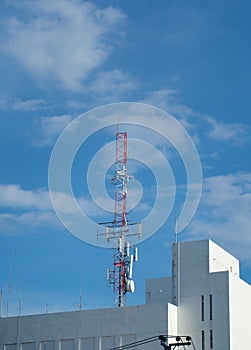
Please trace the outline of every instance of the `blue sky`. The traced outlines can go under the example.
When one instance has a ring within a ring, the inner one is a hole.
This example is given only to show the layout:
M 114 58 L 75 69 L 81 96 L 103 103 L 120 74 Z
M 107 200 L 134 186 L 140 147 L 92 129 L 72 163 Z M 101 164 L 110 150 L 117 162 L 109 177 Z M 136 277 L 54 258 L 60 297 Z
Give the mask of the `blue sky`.
M 74 310 L 78 308 L 81 275 L 84 308 L 113 306 L 112 289 L 106 286 L 106 268 L 112 264 L 112 250 L 87 244 L 69 233 L 56 216 L 49 197 L 48 178 L 49 161 L 56 140 L 66 126 L 84 113 L 103 105 L 123 101 L 146 103 L 170 113 L 185 128 L 195 144 L 201 161 L 203 173 L 203 190 L 198 210 L 189 225 L 179 235 L 180 240 L 211 238 L 240 259 L 243 278 L 251 283 L 250 234 L 251 207 L 250 112 L 251 108 L 250 89 L 251 75 L 249 1 L 226 0 L 205 2 L 195 1 L 142 1 L 97 1 L 63 0 L 56 2 L 46 0 L 28 1 L 5 0 L 0 3 L 1 29 L 0 67 L 1 71 L 0 120 L 0 153 L 1 161 L 0 184 L 0 283 L 3 293 L 3 316 L 6 310 L 10 269 L 12 264 L 11 291 L 9 301 L 9 314 L 17 314 L 21 292 L 22 314 L 40 312 L 51 311 Z M 142 129 L 136 130 L 128 126 L 128 135 L 149 142 L 169 160 L 177 186 L 174 207 L 164 225 L 151 237 L 139 244 L 139 261 L 135 267 L 136 293 L 127 297 L 128 305 L 144 302 L 144 282 L 146 278 L 161 277 L 171 273 L 170 256 L 174 218 L 180 211 L 185 198 L 186 173 L 179 155 L 167 141 Z M 92 211 L 88 190 L 83 179 L 88 170 L 89 164 L 100 148 L 113 141 L 115 130 L 110 127 L 93 135 L 85 143 L 76 156 L 72 169 L 74 194 L 82 199 L 92 220 L 103 221 L 102 215 Z M 142 184 L 131 185 L 131 195 L 143 192 L 142 201 L 132 214 L 142 219 L 152 205 L 157 184 L 153 174 L 155 167 L 154 162 L 146 165 L 130 159 L 128 169 Z M 113 170 L 111 161 L 105 181 L 107 192 L 113 196 L 108 179 Z

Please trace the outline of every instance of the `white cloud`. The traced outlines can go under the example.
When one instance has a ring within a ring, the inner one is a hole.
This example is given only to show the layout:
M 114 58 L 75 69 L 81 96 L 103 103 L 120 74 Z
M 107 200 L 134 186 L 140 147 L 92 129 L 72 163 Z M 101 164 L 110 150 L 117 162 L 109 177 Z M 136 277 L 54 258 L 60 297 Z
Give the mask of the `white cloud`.
M 93 203 L 92 199 L 83 198 L 85 197 L 78 198 L 66 193 L 56 192 L 58 193 L 51 193 L 53 198 L 53 202 L 56 207 L 58 212 L 64 215 L 72 215 L 73 218 L 76 213 L 75 204 L 76 202 L 77 204 L 81 210 L 83 212 L 88 216 L 100 216 L 105 214 Z
M 0 184 L 0 189 L 0 234 L 15 235 L 34 233 L 46 227 L 59 227 L 59 222 L 53 211 L 49 196 L 48 191 L 44 190 L 33 190 L 35 191 L 21 189 L 20 185 L 13 184 L 5 185 Z
M 18 184 L 1 185 L 0 186 L 0 234 L 10 234 L 12 235 L 30 233 L 36 233 L 45 227 L 50 228 L 60 228 L 60 222 L 55 213 L 51 203 L 49 191 L 44 190 L 24 190 Z M 101 216 L 105 213 L 97 207 L 92 200 L 84 197 L 79 198 L 75 198 L 71 195 L 63 193 L 52 193 L 54 201 L 57 205 L 58 212 L 73 219 L 75 218 L 75 207 L 71 204 L 76 201 L 83 212 L 87 216 Z
M 6 26 L 8 33 L 8 38 L 4 46 L 5 50 L 11 55 L 15 57 L 31 74 L 44 81 L 55 81 L 63 88 L 75 90 L 80 89 L 83 81 L 93 69 L 99 67 L 111 52 L 115 43 L 111 40 L 119 34 L 118 25 L 125 19 L 125 15 L 118 9 L 108 7 L 104 9 L 100 9 L 91 2 L 83 2 L 79 0 L 62 0 L 57 2 L 48 0 L 40 0 L 36 1 L 22 1 L 22 7 L 19 12 L 24 11 L 27 20 L 21 20 L 18 18 L 10 18 Z
M 38 109 L 44 108 L 45 104 L 45 102 L 41 99 L 30 99 L 24 100 L 17 98 L 4 97 L 0 99 L 0 109 L 5 110 L 15 110 L 30 111 L 34 111 Z
M 156 90 L 149 92 L 143 101 L 144 102 L 163 109 L 170 113 L 173 113 L 168 109 L 170 109 L 172 105 L 177 103 L 176 98 L 177 90 L 168 88 L 157 90 Z
M 195 128 L 191 120 L 198 115 L 192 108 L 179 102 L 178 94 L 178 90 L 169 88 L 164 89 L 156 90 L 148 93 L 143 102 L 150 104 L 156 107 L 160 108 L 169 113 L 179 120 L 185 128 L 190 130 L 194 130 Z
M 242 145 L 247 139 L 250 128 L 246 125 L 238 123 L 226 123 L 219 121 L 213 117 L 200 113 L 179 101 L 179 91 L 175 89 L 161 89 L 150 92 L 143 101 L 144 102 L 160 108 L 169 113 L 179 120 L 190 134 L 196 144 L 201 144 L 201 135 L 205 136 L 210 140 L 220 142 L 231 142 L 237 145 Z
M 0 233 L 2 235 L 10 235 L 33 234 L 46 228 L 59 228 L 60 225 L 58 220 L 53 212 L 35 212 L 31 211 L 33 212 L 13 213 L 5 212 L 0 214 L 0 228 L 1 226 Z
M 238 144 L 242 144 L 245 139 L 247 138 L 248 132 L 248 127 L 242 124 L 236 123 L 231 123 L 228 124 L 216 121 L 214 118 L 210 117 L 205 117 L 206 122 L 208 123 L 211 129 L 208 133 L 208 137 L 213 140 L 218 141 L 224 142 L 226 141 L 233 142 Z
M 9 207 L 15 209 L 21 208 L 24 209 L 32 209 L 48 210 L 52 209 L 50 202 L 49 196 L 47 191 L 40 190 L 38 191 L 23 190 L 19 185 L 10 184 L 8 185 L 0 185 L 0 207 Z
M 66 126 L 72 121 L 72 117 L 69 115 L 60 115 L 62 116 L 43 117 L 38 120 L 37 119 L 38 128 L 37 133 L 38 131 L 38 135 L 34 141 L 33 139 L 33 144 L 36 146 L 41 147 L 50 145 L 54 144 L 54 143 L 56 139 Z
M 112 96 L 114 101 L 114 97 L 120 97 L 122 94 L 134 91 L 138 85 L 135 79 L 131 77 L 127 74 L 123 72 L 119 69 L 116 69 L 109 71 L 98 74 L 96 80 L 91 84 L 90 91 L 99 96 Z
M 224 245 L 238 257 L 241 257 L 251 265 L 250 255 L 251 243 L 250 226 L 251 228 L 251 173 L 239 173 L 226 175 L 216 176 L 205 179 L 204 190 L 201 200 L 201 204 L 196 216 L 190 225 L 188 231 L 189 236 L 198 238 L 207 237 L 211 238 Z
M 200 124 L 197 122 L 204 117 L 198 113 L 188 106 L 184 104 L 179 101 L 179 91 L 175 89 L 165 88 L 166 89 L 161 89 L 149 92 L 145 98 L 142 102 L 152 105 L 161 109 L 169 113 L 180 122 L 189 134 L 195 144 L 197 145 L 201 143 L 200 130 L 199 132 Z

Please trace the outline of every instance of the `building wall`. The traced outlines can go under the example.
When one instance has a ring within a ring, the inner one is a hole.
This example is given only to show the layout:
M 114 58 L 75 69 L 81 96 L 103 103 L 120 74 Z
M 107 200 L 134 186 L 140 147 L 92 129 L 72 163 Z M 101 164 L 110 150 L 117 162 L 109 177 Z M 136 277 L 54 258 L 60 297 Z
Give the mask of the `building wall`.
M 178 304 L 178 329 L 180 334 L 186 334 L 191 335 L 194 340 L 197 349 L 206 350 L 212 349 L 223 350 L 229 349 L 229 271 L 226 271 L 229 264 L 235 266 L 235 259 L 225 252 L 211 241 L 205 240 L 206 241 L 188 242 L 180 244 L 179 255 L 177 257 L 179 268 L 179 281 L 177 284 L 179 289 Z M 173 251 L 177 256 L 177 246 L 173 246 Z M 213 270 L 210 266 L 210 261 L 214 262 Z M 211 256 L 216 257 L 215 260 L 209 258 Z M 218 271 L 213 273 L 210 270 Z
M 177 313 L 178 309 L 177 306 L 170 303 L 168 305 L 168 330 L 167 334 L 170 335 L 177 335 L 179 334 L 178 329 L 178 317 L 177 319 L 178 311 Z
M 230 338 L 231 350 L 247 349 L 251 349 L 250 336 L 250 332 L 251 328 L 250 324 L 251 304 L 251 298 L 250 285 L 245 282 L 235 275 L 231 275 L 230 278 L 230 334 Z
M 148 279 L 146 282 L 146 304 L 157 303 L 172 303 L 172 278 L 170 277 L 165 277 L 167 278 L 162 278 Z
M 239 276 L 239 261 L 229 253 L 222 248 L 217 245 L 213 242 L 209 240 L 209 273 L 213 272 L 228 271 Z
M 113 347 L 132 342 L 141 339 L 162 334 L 167 334 L 168 329 L 168 305 L 162 304 L 157 305 L 144 305 L 131 307 L 80 311 L 52 314 L 48 314 L 6 318 L 0 319 L 0 350 L 16 350 L 15 344 L 20 344 L 16 349 L 28 350 L 107 350 Z M 159 345 L 157 341 L 156 344 L 145 345 L 143 349 L 150 350 L 159 349 Z
M 177 305 L 176 310 L 176 314 L 177 334 L 184 335 L 191 335 L 198 350 L 209 350 L 213 349 L 222 350 L 235 350 L 235 344 L 239 344 L 239 338 L 242 334 L 243 343 L 247 341 L 247 336 L 243 337 L 243 333 L 248 334 L 247 329 L 247 319 L 249 315 L 248 311 L 245 306 L 250 307 L 251 287 L 239 278 L 239 263 L 237 259 L 232 256 L 210 240 L 205 240 L 201 241 L 177 243 L 173 245 L 172 260 L 172 277 L 153 279 L 147 281 L 146 286 L 146 303 L 153 304 L 172 302 Z
M 179 333 L 191 335 L 195 343 L 197 349 L 203 349 L 202 343 L 202 339 L 204 336 L 204 350 L 212 349 L 225 350 L 229 349 L 229 304 L 228 287 L 229 281 L 228 276 L 228 272 L 212 273 L 207 280 L 208 287 L 204 284 L 201 289 L 197 288 L 193 290 L 192 286 L 183 293 L 181 291 L 179 313 Z

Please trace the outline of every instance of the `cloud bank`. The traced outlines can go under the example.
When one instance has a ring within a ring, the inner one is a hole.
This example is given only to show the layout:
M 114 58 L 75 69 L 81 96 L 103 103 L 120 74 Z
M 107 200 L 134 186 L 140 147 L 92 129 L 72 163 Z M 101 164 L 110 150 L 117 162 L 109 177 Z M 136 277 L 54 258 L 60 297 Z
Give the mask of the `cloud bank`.
M 234 252 L 237 256 L 241 257 L 251 265 L 250 257 L 251 241 L 250 229 L 251 225 L 251 172 L 242 172 L 240 173 L 207 177 L 204 182 L 204 191 L 201 200 L 201 204 L 197 213 L 194 219 L 191 223 L 188 229 L 189 238 L 210 238 L 214 239 L 218 242 L 222 242 L 227 248 Z
M 5 51 L 19 61 L 22 66 L 33 76 L 42 82 L 49 81 L 55 83 L 64 89 L 73 90 L 80 90 L 83 86 L 83 82 L 88 76 L 91 71 L 98 67 L 104 62 L 111 52 L 116 44 L 118 34 L 119 23 L 122 23 L 126 17 L 121 10 L 111 7 L 99 8 L 91 2 L 84 2 L 77 0 L 70 1 L 64 0 L 57 2 L 46 0 L 40 0 L 36 1 L 22 1 L 19 10 L 25 13 L 26 20 L 20 20 L 17 16 L 9 19 L 6 24 L 7 32 L 7 37 L 4 47 Z

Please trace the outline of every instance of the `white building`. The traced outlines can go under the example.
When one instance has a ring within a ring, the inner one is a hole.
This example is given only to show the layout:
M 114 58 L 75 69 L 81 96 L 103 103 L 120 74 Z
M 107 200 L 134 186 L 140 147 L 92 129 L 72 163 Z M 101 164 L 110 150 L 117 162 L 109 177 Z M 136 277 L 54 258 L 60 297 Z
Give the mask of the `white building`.
M 0 318 L 0 350 L 107 350 L 114 347 L 161 334 L 172 335 L 190 335 L 194 342 L 196 350 L 230 350 L 251 349 L 249 315 L 251 308 L 251 286 L 239 278 L 239 261 L 210 240 L 199 241 L 178 243 L 173 245 L 172 260 L 172 277 L 147 280 L 146 285 L 146 304 L 137 306 L 68 312 L 4 318 Z M 161 349 L 159 342 L 155 342 L 133 348 L 139 350 L 154 350 Z

